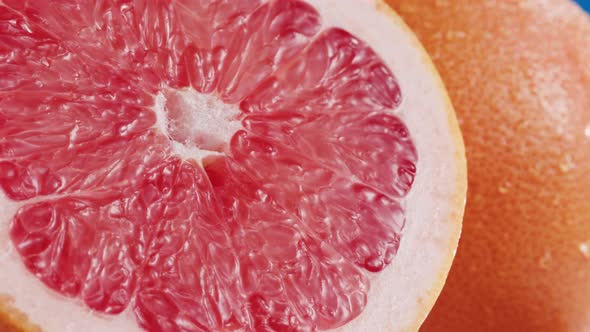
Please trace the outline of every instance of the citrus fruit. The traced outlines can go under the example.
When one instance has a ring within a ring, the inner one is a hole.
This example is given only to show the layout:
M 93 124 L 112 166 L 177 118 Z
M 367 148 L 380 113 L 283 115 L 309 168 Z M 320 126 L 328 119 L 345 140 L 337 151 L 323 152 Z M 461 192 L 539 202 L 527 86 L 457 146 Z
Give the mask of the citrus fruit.
M 414 30 L 435 62 L 457 110 L 465 140 L 469 167 L 469 189 L 463 233 L 456 258 L 441 296 L 422 331 L 590 331 L 590 176 L 590 55 L 590 18 L 572 2 L 556 0 L 533 1 L 433 0 L 392 0 L 391 3 Z
M 440 292 L 458 240 L 466 185 L 464 151 L 456 119 L 437 74 L 416 39 L 386 5 L 380 2 L 349 0 L 279 0 L 37 1 L 4 0 L 0 1 L 0 192 L 0 267 L 1 321 L 12 329 L 28 330 L 29 323 L 48 331 L 306 331 L 337 329 L 416 330 Z

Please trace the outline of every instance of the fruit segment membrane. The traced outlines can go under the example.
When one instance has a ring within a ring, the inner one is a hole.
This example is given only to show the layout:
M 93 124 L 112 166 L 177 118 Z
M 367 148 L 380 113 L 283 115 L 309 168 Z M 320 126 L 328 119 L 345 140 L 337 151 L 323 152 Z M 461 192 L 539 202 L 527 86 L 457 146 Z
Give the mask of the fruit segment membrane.
M 0 9 L 0 187 L 10 199 L 22 204 L 9 226 L 11 240 L 27 269 L 48 287 L 101 314 L 133 313 L 139 325 L 149 331 L 308 331 L 338 328 L 359 315 L 366 304 L 371 274 L 382 270 L 394 259 L 405 222 L 403 200 L 411 188 L 416 171 L 417 154 L 407 128 L 394 112 L 401 102 L 401 91 L 392 73 L 370 47 L 343 29 L 323 26 L 317 10 L 302 1 L 208 0 L 1 0 Z

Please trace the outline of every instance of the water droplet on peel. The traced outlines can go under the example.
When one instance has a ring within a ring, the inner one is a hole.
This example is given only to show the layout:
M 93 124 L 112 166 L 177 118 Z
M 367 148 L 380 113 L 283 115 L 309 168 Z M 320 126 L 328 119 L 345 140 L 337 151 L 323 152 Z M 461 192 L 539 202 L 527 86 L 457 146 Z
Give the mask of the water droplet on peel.
M 547 251 L 540 257 L 539 262 L 539 266 L 543 269 L 548 269 L 552 259 L 552 255 L 550 251 Z
M 445 35 L 445 38 L 448 40 L 452 40 L 456 39 L 465 38 L 466 37 L 466 33 L 462 31 L 447 31 Z
M 528 120 L 524 119 L 520 121 L 516 124 L 516 127 L 517 131 L 521 132 L 527 129 L 529 125 L 530 125 Z
M 590 124 L 588 124 L 585 129 L 584 133 L 587 138 L 590 138 Z
M 416 6 L 417 5 L 411 4 L 407 4 L 409 3 L 402 2 L 402 4 L 400 4 L 400 7 L 402 12 L 413 13 L 417 11 L 418 10 Z
M 567 173 L 575 168 L 575 164 L 574 164 L 572 156 L 568 154 L 566 154 L 562 159 L 559 165 L 559 167 L 562 173 Z
M 512 185 L 510 182 L 506 181 L 505 182 L 501 184 L 498 188 L 498 192 L 501 194 L 505 194 L 509 193 L 510 189 L 511 189 Z
M 449 5 L 449 4 L 448 0 L 437 0 L 435 3 L 436 6 L 439 7 L 444 7 Z
M 578 248 L 580 252 L 585 258 L 590 259 L 590 244 L 589 242 L 585 242 L 579 244 Z

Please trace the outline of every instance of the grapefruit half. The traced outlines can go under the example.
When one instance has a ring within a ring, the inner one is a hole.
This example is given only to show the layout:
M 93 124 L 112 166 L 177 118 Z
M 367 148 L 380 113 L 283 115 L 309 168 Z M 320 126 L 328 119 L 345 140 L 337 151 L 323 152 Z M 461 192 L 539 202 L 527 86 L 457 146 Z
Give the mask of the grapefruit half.
M 464 150 L 454 113 L 437 74 L 419 44 L 397 16 L 381 1 L 333 0 L 88 1 L 2 0 L 0 4 L 0 255 L 0 321 L 14 331 L 81 331 L 211 331 L 416 330 L 437 296 L 447 274 L 459 235 L 466 188 Z

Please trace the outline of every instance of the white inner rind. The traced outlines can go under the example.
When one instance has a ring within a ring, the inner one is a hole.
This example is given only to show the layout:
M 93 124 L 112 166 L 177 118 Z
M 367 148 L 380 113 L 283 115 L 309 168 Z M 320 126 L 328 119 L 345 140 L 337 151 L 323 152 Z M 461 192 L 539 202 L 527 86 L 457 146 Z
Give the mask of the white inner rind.
M 321 13 L 325 27 L 333 26 L 342 27 L 368 43 L 383 59 L 398 79 L 402 90 L 403 102 L 402 107 L 394 111 L 408 126 L 419 154 L 418 171 L 413 189 L 405 201 L 407 224 L 399 252 L 393 264 L 383 272 L 375 275 L 372 282 L 368 306 L 360 316 L 338 331 L 398 331 L 415 330 L 433 304 L 448 271 L 458 239 L 458 225 L 456 221 L 461 215 L 465 194 L 463 150 L 456 124 L 449 114 L 450 104 L 429 60 L 415 39 L 397 16 L 393 15 L 380 0 L 307 0 Z M 65 298 L 49 289 L 25 269 L 9 238 L 9 223 L 20 205 L 10 201 L 0 190 L 0 293 L 13 297 L 15 306 L 47 332 L 103 332 L 127 332 L 140 331 L 134 316 L 129 311 L 117 316 L 106 316 L 94 314 L 78 301 Z

